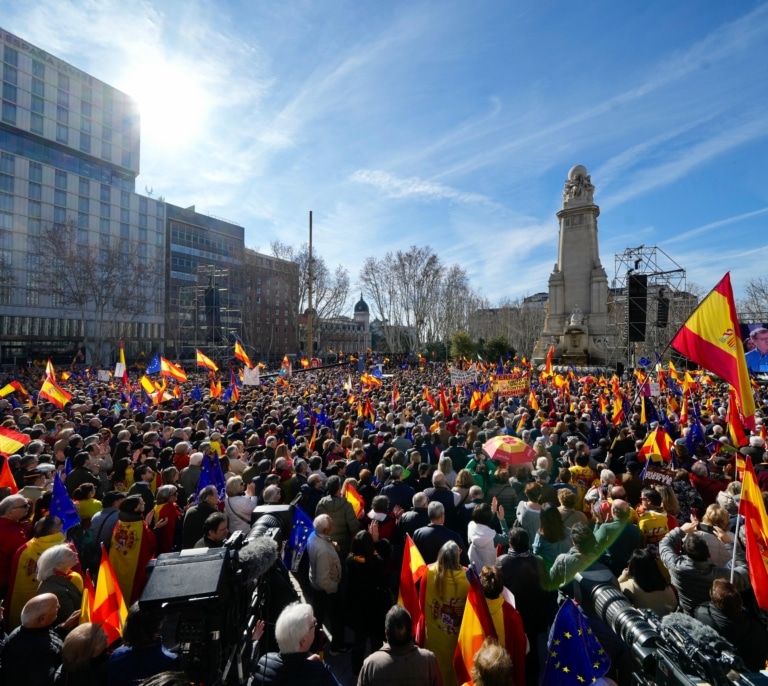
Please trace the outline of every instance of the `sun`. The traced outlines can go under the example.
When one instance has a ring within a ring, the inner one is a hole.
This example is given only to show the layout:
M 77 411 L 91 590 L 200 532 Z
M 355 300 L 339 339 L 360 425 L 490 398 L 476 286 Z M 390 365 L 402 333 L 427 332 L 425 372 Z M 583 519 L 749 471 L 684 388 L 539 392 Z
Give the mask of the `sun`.
M 144 142 L 151 142 L 153 146 L 175 147 L 192 143 L 201 130 L 207 115 L 209 98 L 206 97 L 204 89 L 193 69 L 178 64 L 149 61 L 135 66 L 126 76 L 124 91 L 138 103 L 141 120 L 142 138 Z

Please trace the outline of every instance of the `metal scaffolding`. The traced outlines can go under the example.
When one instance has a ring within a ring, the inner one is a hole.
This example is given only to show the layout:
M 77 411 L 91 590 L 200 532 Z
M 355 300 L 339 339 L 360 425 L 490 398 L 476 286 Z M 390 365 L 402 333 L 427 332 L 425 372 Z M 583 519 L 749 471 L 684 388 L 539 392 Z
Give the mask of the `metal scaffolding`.
M 183 358 L 194 357 L 194 349 L 199 349 L 214 360 L 231 357 L 231 347 L 235 337 L 242 337 L 242 310 L 231 306 L 235 301 L 230 269 L 217 267 L 213 265 L 200 265 L 197 270 L 197 283 L 179 289 L 178 312 L 178 332 L 179 338 L 177 349 Z
M 656 356 L 662 352 L 697 303 L 697 298 L 687 291 L 686 270 L 659 247 L 642 245 L 636 248 L 628 248 L 622 253 L 615 255 L 614 276 L 610 284 L 608 300 L 608 339 L 610 364 L 615 367 L 619 363 L 633 368 L 643 356 L 655 364 Z M 647 299 L 643 314 L 645 322 L 645 341 L 630 343 L 628 339 L 629 321 L 628 294 L 629 280 L 631 275 L 644 275 L 647 279 Z M 669 304 L 667 324 L 659 321 L 659 303 L 666 299 Z

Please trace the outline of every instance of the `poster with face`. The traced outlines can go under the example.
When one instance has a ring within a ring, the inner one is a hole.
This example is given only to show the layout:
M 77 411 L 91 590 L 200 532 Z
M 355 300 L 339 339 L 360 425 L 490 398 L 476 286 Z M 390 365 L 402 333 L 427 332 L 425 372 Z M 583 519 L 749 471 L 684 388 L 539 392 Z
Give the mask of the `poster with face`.
M 751 373 L 768 373 L 768 323 L 740 324 L 742 340 L 743 341 L 747 366 Z

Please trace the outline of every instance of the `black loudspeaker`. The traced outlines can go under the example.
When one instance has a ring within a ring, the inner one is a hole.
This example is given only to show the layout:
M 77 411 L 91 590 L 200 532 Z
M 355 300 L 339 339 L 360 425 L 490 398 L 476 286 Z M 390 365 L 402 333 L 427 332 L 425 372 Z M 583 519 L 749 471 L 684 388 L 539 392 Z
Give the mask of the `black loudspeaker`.
M 669 316 L 669 299 L 666 295 L 665 289 L 661 288 L 658 295 L 657 312 L 657 317 L 656 324 L 657 328 L 666 328 Z
M 623 377 L 625 369 L 624 364 L 620 362 L 616 362 L 616 370 L 617 376 L 622 377 Z
M 630 274 L 628 282 L 628 338 L 629 342 L 645 342 L 647 301 L 647 275 L 641 274 Z

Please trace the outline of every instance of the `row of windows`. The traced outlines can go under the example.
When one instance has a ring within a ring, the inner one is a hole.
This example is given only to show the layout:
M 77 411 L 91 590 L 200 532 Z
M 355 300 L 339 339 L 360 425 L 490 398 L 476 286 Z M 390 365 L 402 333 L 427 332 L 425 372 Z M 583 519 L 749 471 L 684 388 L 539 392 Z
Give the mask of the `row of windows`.
M 171 228 L 171 240 L 172 244 L 205 250 L 211 254 L 216 253 L 222 256 L 226 256 L 233 253 L 236 249 L 234 242 L 232 244 L 210 239 L 206 234 L 201 235 L 196 232 L 188 232 L 174 227 L 181 226 L 173 222 Z
M 64 173 L 68 172 L 128 191 L 134 191 L 134 176 L 89 159 L 81 158 L 76 155 L 64 152 L 50 145 L 32 140 L 21 134 L 0 129 L 0 150 L 10 154 L 25 157 L 35 162 L 49 165 L 56 168 Z
M 29 336 L 52 337 L 82 337 L 84 333 L 83 321 L 74 319 L 16 316 L 0 316 L 0 336 Z M 163 325 L 156 323 L 131 322 L 118 324 L 119 330 L 118 335 L 131 339 L 157 339 L 163 336 Z

